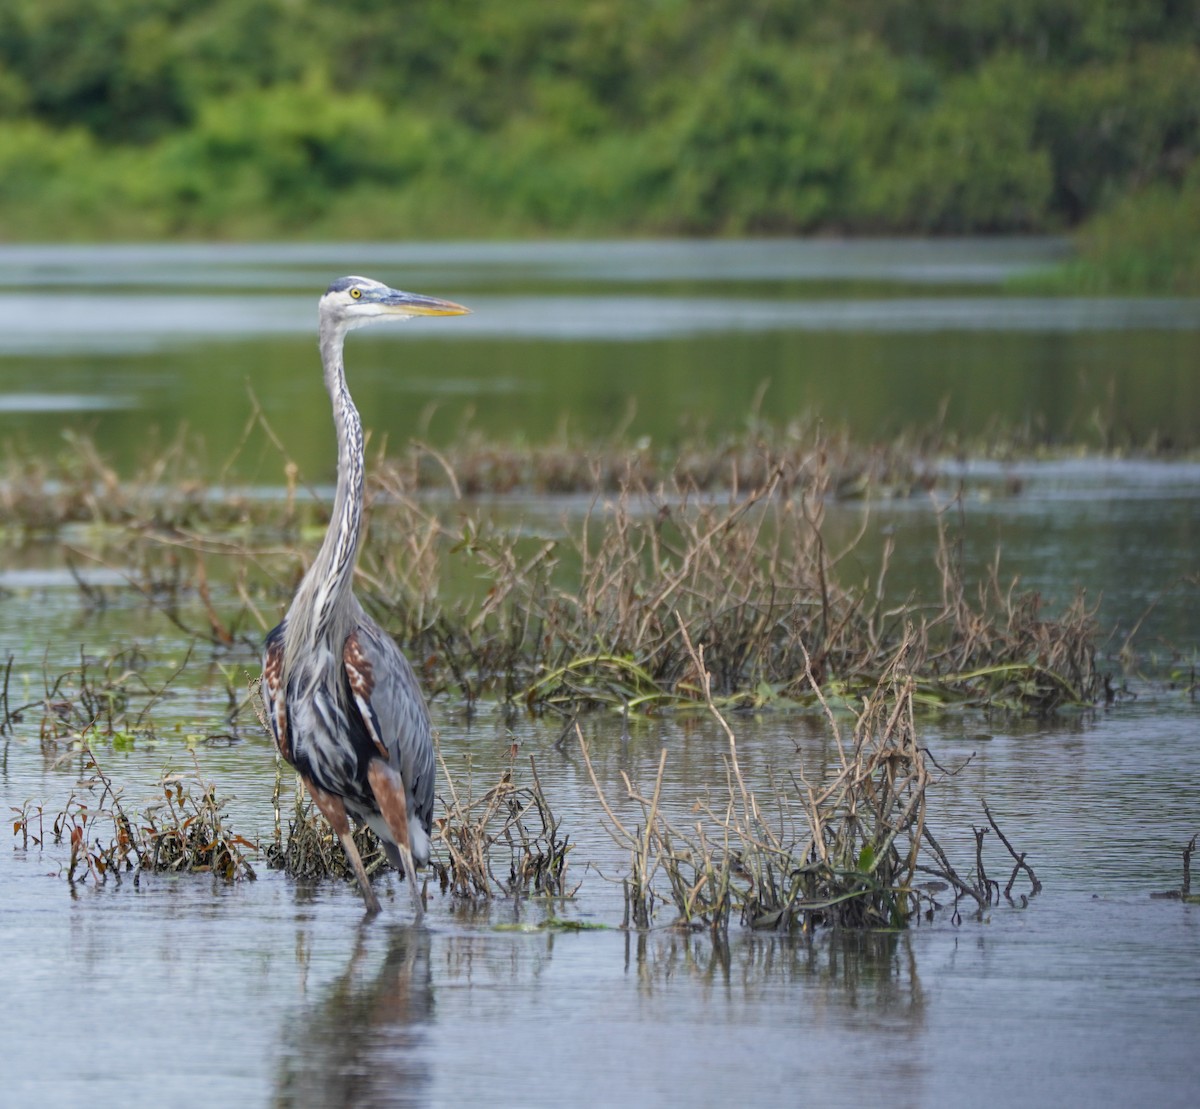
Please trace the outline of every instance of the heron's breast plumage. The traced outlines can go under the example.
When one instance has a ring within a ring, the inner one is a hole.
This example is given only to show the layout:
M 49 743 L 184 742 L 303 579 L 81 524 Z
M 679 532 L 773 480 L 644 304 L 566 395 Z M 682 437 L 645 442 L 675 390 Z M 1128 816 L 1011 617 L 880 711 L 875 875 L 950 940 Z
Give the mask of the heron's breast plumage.
M 395 643 L 365 614 L 336 653 L 330 644 L 320 641 L 302 653 L 303 661 L 285 673 L 287 620 L 268 635 L 264 655 L 263 689 L 268 719 L 282 756 L 321 789 L 343 799 L 352 814 L 373 824 L 379 808 L 368 781 L 371 759 L 382 759 L 403 778 L 410 817 L 427 845 L 434 800 L 434 763 L 429 715 L 412 668 Z

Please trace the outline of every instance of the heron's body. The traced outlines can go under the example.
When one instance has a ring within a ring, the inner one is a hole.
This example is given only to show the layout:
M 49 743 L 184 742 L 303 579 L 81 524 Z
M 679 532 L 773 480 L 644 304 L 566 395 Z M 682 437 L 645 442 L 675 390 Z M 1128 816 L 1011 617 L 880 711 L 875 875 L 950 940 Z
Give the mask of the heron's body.
M 410 665 L 388 635 L 360 609 L 360 620 L 339 646 L 335 638 L 326 638 L 314 653 L 313 664 L 289 672 L 285 683 L 268 679 L 267 703 L 279 749 L 311 788 L 339 801 L 358 823 L 366 823 L 381 837 L 386 849 L 398 846 L 398 837 L 385 820 L 371 780 L 372 763 L 380 761 L 400 777 L 404 793 L 408 841 L 416 866 L 428 863 L 434 792 L 434 762 L 428 713 Z M 266 639 L 264 674 L 280 673 L 289 631 L 286 619 Z M 389 849 L 392 864 L 404 870 L 399 856 Z M 285 689 L 281 699 L 269 689 Z
M 428 712 L 412 668 L 393 640 L 364 612 L 351 588 L 362 528 L 364 457 L 361 422 L 346 385 L 342 353 L 345 331 L 380 319 L 465 313 L 466 309 L 451 302 L 401 293 L 367 279 L 354 277 L 336 281 L 320 301 L 320 346 L 338 441 L 338 479 L 330 525 L 319 552 L 304 577 L 284 619 L 266 638 L 262 687 L 269 721 L 280 753 L 297 770 L 316 803 L 339 836 L 371 911 L 380 908 L 349 833 L 348 816 L 371 827 L 379 836 L 393 865 L 407 875 L 419 913 L 414 867 L 428 863 L 434 792 L 434 757 Z

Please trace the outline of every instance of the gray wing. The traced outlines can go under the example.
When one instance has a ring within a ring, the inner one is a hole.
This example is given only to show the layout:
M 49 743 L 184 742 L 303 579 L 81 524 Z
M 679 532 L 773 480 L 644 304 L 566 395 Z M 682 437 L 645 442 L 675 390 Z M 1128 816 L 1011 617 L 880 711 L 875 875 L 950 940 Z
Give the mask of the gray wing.
M 345 640 L 343 659 L 350 689 L 369 735 L 381 755 L 401 776 L 407 789 L 412 810 L 427 833 L 431 830 L 434 800 L 435 764 L 430 722 L 426 704 L 410 664 L 391 638 L 368 617 Z

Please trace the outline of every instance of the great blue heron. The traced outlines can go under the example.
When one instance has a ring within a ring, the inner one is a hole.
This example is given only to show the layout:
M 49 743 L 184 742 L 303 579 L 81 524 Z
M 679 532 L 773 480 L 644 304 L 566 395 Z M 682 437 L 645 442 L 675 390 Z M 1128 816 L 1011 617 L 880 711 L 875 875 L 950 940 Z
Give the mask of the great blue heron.
M 368 911 L 377 913 L 380 907 L 352 838 L 347 814 L 379 835 L 391 864 L 406 875 L 418 917 L 423 912 L 414 869 L 428 862 L 434 793 L 434 756 L 428 712 L 413 671 L 394 641 L 362 608 L 351 588 L 362 531 L 364 475 L 364 445 L 361 421 L 346 384 L 342 349 L 346 331 L 372 323 L 416 316 L 462 315 L 469 310 L 450 301 L 401 292 L 368 278 L 351 276 L 334 281 L 319 302 L 319 338 L 326 387 L 331 397 L 338 449 L 337 482 L 330 524 L 319 551 L 300 584 L 284 620 L 266 637 L 262 685 L 268 718 L 281 756 L 295 767 L 316 804 L 337 835 L 358 880 Z

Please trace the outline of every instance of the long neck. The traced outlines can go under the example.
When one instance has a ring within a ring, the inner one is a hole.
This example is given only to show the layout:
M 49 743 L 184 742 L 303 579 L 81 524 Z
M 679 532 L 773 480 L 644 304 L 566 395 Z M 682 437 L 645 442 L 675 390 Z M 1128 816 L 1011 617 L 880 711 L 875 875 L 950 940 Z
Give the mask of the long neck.
M 343 360 L 343 330 L 322 324 L 320 343 L 326 386 L 331 400 L 338 447 L 337 480 L 331 520 L 321 546 L 300 585 L 288 615 L 288 631 L 285 648 L 285 670 L 291 670 L 290 663 L 306 648 L 328 647 L 339 652 L 357 617 L 358 607 L 352 593 L 352 581 L 361 536 L 364 483 L 364 447 L 361 420 L 346 385 Z

